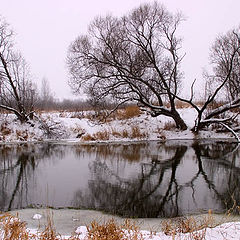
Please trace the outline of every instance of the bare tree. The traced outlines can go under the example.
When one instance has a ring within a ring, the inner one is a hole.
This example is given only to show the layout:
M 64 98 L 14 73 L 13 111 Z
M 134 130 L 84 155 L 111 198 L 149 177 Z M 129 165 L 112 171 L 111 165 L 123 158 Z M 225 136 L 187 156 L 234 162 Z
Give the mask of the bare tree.
M 177 111 L 175 106 L 176 94 L 178 94 L 181 83 L 181 77 L 180 64 L 184 56 L 179 53 L 181 46 L 181 39 L 176 36 L 177 29 L 183 18 L 181 14 L 172 14 L 163 7 L 156 2 L 153 5 L 147 4 L 138 7 L 129 14 L 119 18 L 111 16 L 102 17 L 98 17 L 90 24 L 88 35 L 79 36 L 71 45 L 69 49 L 67 61 L 68 66 L 71 77 L 70 85 L 77 94 L 83 87 L 87 93 L 97 102 L 102 100 L 109 101 L 115 100 L 118 106 L 128 101 L 135 101 L 153 116 L 165 115 L 174 119 L 177 129 L 186 130 L 187 126 Z
M 25 61 L 23 57 L 13 49 L 13 32 L 9 28 L 8 24 L 4 20 L 0 18 L 0 108 L 10 111 L 16 114 L 16 115 L 21 122 L 27 121 L 32 110 L 36 93 L 36 89 L 33 85 L 31 79 L 28 66 Z
M 239 47 L 240 35 L 240 27 L 232 30 L 228 32 L 224 35 L 219 36 L 216 40 L 211 50 L 211 59 L 214 64 L 214 68 L 215 78 L 220 83 L 224 82 L 225 78 L 229 71 L 231 64 L 231 71 L 229 75 L 229 78 L 224 86 L 226 90 L 228 95 L 232 100 L 236 98 L 240 95 L 240 51 Z M 232 52 L 236 54 L 231 61 Z
M 191 95 L 190 99 L 185 99 L 175 95 L 177 99 L 189 103 L 198 113 L 197 117 L 193 131 L 196 132 L 211 124 L 216 123 L 220 124 L 228 130 L 232 132 L 239 141 L 238 137 L 230 126 L 235 115 L 224 117 L 223 114 L 240 107 L 240 64 L 240 34 L 239 30 L 233 30 L 224 35 L 217 38 L 214 44 L 211 49 L 211 62 L 213 69 L 213 73 L 206 75 L 207 82 L 206 87 L 207 85 L 207 94 L 205 102 L 200 106 L 194 103 L 194 81 L 191 88 Z M 224 103 L 220 106 L 212 107 L 217 98 L 222 99 Z M 224 98 L 227 92 L 228 97 Z
M 45 110 L 49 110 L 49 109 L 54 107 L 55 103 L 54 95 L 51 90 L 50 88 L 48 79 L 44 77 L 42 80 L 41 87 L 40 97 L 39 102 L 40 100 L 40 107 Z

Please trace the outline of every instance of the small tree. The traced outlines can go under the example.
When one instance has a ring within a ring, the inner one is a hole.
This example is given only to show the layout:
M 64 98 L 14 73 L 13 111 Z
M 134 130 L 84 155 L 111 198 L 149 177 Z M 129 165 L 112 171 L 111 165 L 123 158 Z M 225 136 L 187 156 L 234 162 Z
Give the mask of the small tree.
M 75 92 L 79 92 L 83 86 L 86 92 L 91 96 L 96 103 L 104 99 L 108 101 L 116 100 L 118 106 L 128 101 L 135 101 L 153 116 L 164 115 L 173 118 L 178 129 L 186 130 L 187 126 L 177 111 L 175 105 L 175 96 L 179 91 L 181 84 L 181 77 L 180 64 L 183 58 L 179 51 L 181 47 L 181 39 L 176 36 L 177 29 L 183 18 L 181 14 L 172 14 L 156 2 L 153 5 L 145 4 L 134 10 L 128 15 L 118 18 L 112 16 L 102 17 L 98 17 L 90 24 L 88 35 L 79 36 L 71 45 L 69 49 L 67 61 L 68 66 L 71 77 L 70 85 Z
M 13 32 L 9 28 L 8 24 L 4 20 L 0 18 L 0 108 L 10 111 L 14 112 L 20 121 L 23 122 L 27 121 L 32 110 L 35 99 L 36 93 L 35 86 L 32 84 L 29 72 L 29 69 L 23 57 L 13 49 Z
M 49 110 L 49 109 L 54 107 L 56 103 L 54 96 L 50 88 L 48 79 L 44 77 L 42 80 L 40 95 L 39 104 L 41 109 L 45 110 Z

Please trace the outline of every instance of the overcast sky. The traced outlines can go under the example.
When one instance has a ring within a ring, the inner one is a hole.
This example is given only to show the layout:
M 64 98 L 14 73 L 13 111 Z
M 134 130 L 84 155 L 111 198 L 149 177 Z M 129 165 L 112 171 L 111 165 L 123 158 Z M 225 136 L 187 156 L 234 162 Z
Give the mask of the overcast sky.
M 17 47 L 22 53 L 29 64 L 35 81 L 40 83 L 44 76 L 49 80 L 51 89 L 55 92 L 56 97 L 60 99 L 73 97 L 67 83 L 68 77 L 65 60 L 69 44 L 79 35 L 86 33 L 88 25 L 93 18 L 98 15 L 105 15 L 111 13 L 114 15 L 120 16 L 128 12 L 133 8 L 138 7 L 141 3 L 154 2 L 154 0 L 120 0 L 116 1 L 112 0 L 0 0 L 0 15 L 2 15 L 15 31 Z M 179 34 L 184 38 L 183 49 L 186 54 L 182 68 L 185 74 L 185 86 L 189 85 L 195 78 L 200 82 L 202 70 L 208 66 L 209 60 L 209 49 L 217 35 L 223 33 L 240 24 L 240 0 L 157 0 L 164 4 L 169 11 L 173 12 L 180 11 L 185 15 L 186 19 L 179 29 Z

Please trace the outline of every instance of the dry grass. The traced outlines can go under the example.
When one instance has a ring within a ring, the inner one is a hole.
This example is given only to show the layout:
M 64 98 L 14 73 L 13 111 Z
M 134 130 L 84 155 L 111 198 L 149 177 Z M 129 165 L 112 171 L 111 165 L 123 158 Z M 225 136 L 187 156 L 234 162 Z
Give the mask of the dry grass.
M 7 127 L 7 123 L 2 123 L 0 126 L 0 132 L 2 136 L 4 136 L 8 135 L 12 133 L 12 130 L 11 129 Z
M 74 127 L 70 128 L 71 131 L 76 134 L 84 134 L 85 132 L 85 130 L 79 126 Z
M 27 231 L 26 224 L 25 222 L 21 222 L 18 217 L 18 216 L 15 217 L 9 214 L 5 214 L 1 216 L 0 217 L 0 225 L 2 230 L 3 236 L 2 234 L 2 239 L 11 240 L 20 240 L 18 239 L 24 240 L 33 239 L 31 234 Z
M 9 124 L 5 122 L 0 125 L 0 141 L 4 141 L 8 135 L 12 134 L 13 132 L 13 130 L 9 128 L 7 124 Z M 25 130 L 17 129 L 15 133 L 16 135 L 17 140 L 24 141 L 26 141 L 30 138 L 28 137 L 33 137 L 33 133 L 29 133 L 28 130 Z
M 147 136 L 149 136 L 147 132 L 145 132 L 141 131 L 139 127 L 137 126 L 131 126 L 131 127 L 130 131 L 129 131 L 125 129 L 121 131 L 118 131 L 114 128 L 111 129 L 111 132 L 112 136 L 116 137 L 117 138 L 123 138 L 140 139 L 145 139 L 149 137 Z
M 127 130 L 125 128 L 122 132 L 122 137 L 125 138 L 129 138 L 129 134 Z
M 141 132 L 140 128 L 137 126 L 132 126 L 131 129 L 131 138 L 135 139 L 135 138 L 139 139 L 143 139 L 148 138 L 148 133 L 146 132 Z
M 71 113 L 70 118 L 76 118 L 80 119 L 84 118 L 84 112 L 82 111 L 80 112 L 72 112 L 72 115 Z
M 189 103 L 184 102 L 177 100 L 176 99 L 175 105 L 177 109 L 180 109 L 192 107 Z M 218 107 L 224 105 L 222 104 L 226 104 L 226 102 L 222 101 L 214 101 L 214 103 L 213 101 L 209 107 L 212 109 L 214 109 Z M 203 100 L 198 100 L 194 101 L 194 104 L 200 107 L 202 107 L 204 105 L 205 101 Z M 166 107 L 170 107 L 170 103 L 165 103 Z
M 29 233 L 26 226 L 26 222 L 21 222 L 18 216 L 13 216 L 9 214 L 5 214 L 0 217 L 0 226 L 2 231 L 0 235 L 0 239 L 9 240 L 59 240 L 59 239 L 63 240 L 67 238 L 65 238 L 59 234 L 56 233 L 51 215 L 48 212 L 47 221 L 47 225 L 43 231 L 36 234 Z M 124 224 L 119 225 L 112 219 L 105 223 L 100 224 L 94 221 L 87 227 L 88 232 L 85 240 L 128 240 L 126 239 L 133 240 L 141 240 L 143 239 L 139 230 L 139 228 L 128 220 L 125 220 Z M 78 235 L 73 235 L 66 239 L 73 240 L 79 240 Z
M 191 106 L 188 104 L 188 103 L 177 100 L 175 104 L 176 104 L 176 108 L 179 109 L 187 108 Z
M 103 140 L 104 141 L 109 140 L 109 136 L 110 136 L 109 132 L 106 130 L 102 131 L 100 131 L 93 134 L 93 138 L 97 140 Z
M 117 131 L 115 128 L 112 128 L 111 131 L 112 136 L 116 137 L 117 138 L 121 138 L 122 136 L 122 132 Z
M 140 130 L 141 129 L 137 126 L 132 126 L 130 130 L 129 131 L 125 129 L 121 131 L 118 131 L 114 128 L 109 129 L 111 130 L 105 130 L 97 132 L 91 135 L 92 134 L 86 134 L 81 137 L 82 140 L 85 141 L 95 141 L 99 140 L 101 141 L 105 141 L 109 140 L 111 135 L 117 138 L 121 138 L 140 139 L 144 139 L 148 138 L 148 133 Z
M 173 122 L 169 121 L 165 123 L 163 129 L 164 130 L 169 131 L 177 129 L 176 128 L 176 126 Z
M 108 117 L 108 122 L 112 120 L 117 120 L 115 119 L 121 120 L 125 120 L 133 118 L 138 116 L 141 115 L 141 111 L 139 107 L 135 105 L 132 105 L 128 106 L 126 108 L 120 109 L 117 110 Z
M 65 239 L 74 240 L 79 240 L 81 236 L 75 234 L 68 238 L 64 238 L 64 237 L 57 233 L 53 223 L 53 219 L 51 213 L 47 211 L 47 224 L 42 232 L 38 231 L 36 234 L 29 233 L 25 222 L 21 222 L 17 216 L 13 216 L 7 213 L 0 216 L 0 239 L 9 240 L 67 240 Z M 191 217 L 183 217 L 162 222 L 162 231 L 173 239 L 205 240 L 206 236 L 206 229 L 210 227 L 215 227 L 216 223 L 212 215 L 211 210 L 207 216 L 208 217 L 197 218 Z M 108 221 L 101 224 L 93 220 L 90 225 L 87 226 L 87 234 L 84 240 L 143 240 L 144 238 L 138 227 L 133 222 L 128 219 L 122 224 L 119 224 L 114 221 L 114 218 Z M 153 232 L 149 232 L 151 238 L 158 233 Z M 180 235 L 188 233 L 186 235 Z
M 198 240 L 204 240 L 205 238 L 206 232 L 206 228 L 215 226 L 214 225 L 214 219 L 212 216 L 211 210 L 210 212 L 209 210 L 209 214 L 201 219 L 196 220 L 196 218 L 189 216 L 191 217 L 183 217 L 179 218 L 176 220 L 171 220 L 163 221 L 162 226 L 162 230 L 166 235 L 170 235 L 174 238 L 177 234 L 182 233 L 189 233 L 189 239 Z
M 58 233 L 57 235 L 56 230 L 54 226 L 53 219 L 53 215 L 48 209 L 47 214 L 47 225 L 46 225 L 44 230 L 43 231 L 39 233 L 38 239 L 41 240 L 56 240 L 61 239 L 60 233 L 59 235 Z
M 20 130 L 16 130 L 16 136 L 18 140 L 23 141 L 27 141 L 29 137 L 33 137 L 31 135 L 30 136 L 27 130 L 22 130 L 24 131 Z
M 63 240 L 66 238 L 62 238 L 60 234 L 57 234 L 55 229 L 54 226 L 51 214 L 48 211 L 47 220 L 47 224 L 42 232 L 38 232 L 37 234 L 33 234 L 28 231 L 26 222 L 22 222 L 18 217 L 18 215 L 16 216 L 11 215 L 7 213 L 0 216 L 0 227 L 2 231 L 0 235 L 0 239 L 7 240 L 61 240 L 59 239 Z M 80 238 L 71 237 L 70 239 L 73 240 L 78 239 Z
M 158 127 L 155 132 L 159 135 L 157 137 L 162 140 L 166 140 L 166 135 L 164 133 L 163 129 L 159 127 Z
M 127 106 L 125 109 L 124 115 L 125 119 L 127 119 L 139 116 L 141 113 L 140 108 L 138 106 L 134 105 L 132 106 Z
M 95 140 L 91 134 L 87 134 L 81 137 L 83 138 L 80 138 L 84 141 L 95 141 L 96 139 Z
M 100 224 L 95 221 L 94 221 L 89 225 L 91 226 L 87 226 L 88 233 L 87 235 L 87 239 L 96 240 L 139 240 L 143 239 L 143 238 L 140 233 L 138 227 L 137 227 L 128 220 L 125 220 L 124 224 L 120 225 L 116 224 L 116 222 L 112 219 L 107 222 L 103 224 Z
M 83 135 L 81 139 L 84 141 L 94 141 L 98 140 L 105 141 L 109 140 L 110 136 L 110 133 L 106 130 L 102 130 L 104 131 L 100 131 L 93 134 L 94 135 L 89 134 Z

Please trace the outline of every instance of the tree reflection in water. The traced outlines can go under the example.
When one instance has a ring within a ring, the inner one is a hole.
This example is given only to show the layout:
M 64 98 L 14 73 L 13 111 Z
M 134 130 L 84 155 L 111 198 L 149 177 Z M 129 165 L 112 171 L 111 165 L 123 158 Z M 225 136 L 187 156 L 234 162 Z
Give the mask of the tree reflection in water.
M 240 176 L 240 151 L 236 143 L 225 142 L 183 141 L 168 141 L 164 143 L 155 142 L 136 144 L 106 144 L 81 146 L 77 145 L 52 144 L 48 143 L 42 144 L 0 145 L 0 210 L 7 210 L 38 205 L 45 206 L 48 199 L 52 207 L 68 207 L 96 209 L 127 217 L 171 217 L 178 216 L 188 213 L 196 213 L 210 209 L 219 212 L 223 212 L 232 207 L 235 201 L 239 206 L 240 202 L 239 180 Z M 49 193 L 43 190 L 45 184 L 49 186 Z
M 45 144 L 28 144 L 6 145 L 0 145 L 0 179 L 1 183 L 0 190 L 0 210 L 9 210 L 23 207 L 31 203 L 31 199 L 28 199 L 28 179 L 33 175 L 35 170 L 40 162 L 47 159 L 53 155 L 59 155 L 63 156 L 64 152 L 60 151 L 56 151 L 57 145 L 52 145 L 47 143 Z
M 87 192 L 77 191 L 74 198 L 74 206 L 93 209 L 98 209 L 115 214 L 130 217 L 146 217 L 150 218 L 179 216 L 188 213 L 198 212 L 199 210 L 208 211 L 209 207 L 217 211 L 224 211 L 232 207 L 235 201 L 240 204 L 239 187 L 239 165 L 237 165 L 237 159 L 239 162 L 239 152 L 236 144 L 223 142 L 213 143 L 196 142 L 189 146 L 184 145 L 172 146 L 164 145 L 165 154 L 171 152 L 172 156 L 167 159 L 156 159 L 162 154 L 152 156 L 151 162 L 140 162 L 140 171 L 136 172 L 135 176 L 130 178 L 121 177 L 118 173 L 121 163 L 117 167 L 109 161 L 97 158 L 89 166 L 92 174 L 92 178 L 88 184 Z M 192 169 L 188 169 L 186 165 L 193 161 L 195 165 Z M 185 181 L 181 180 L 182 174 L 190 176 L 185 178 Z M 201 202 L 198 197 L 203 194 Z M 209 197 L 212 199 L 208 206 L 209 201 Z M 185 172 L 190 170 L 190 174 Z M 188 207 L 184 201 L 188 202 Z

